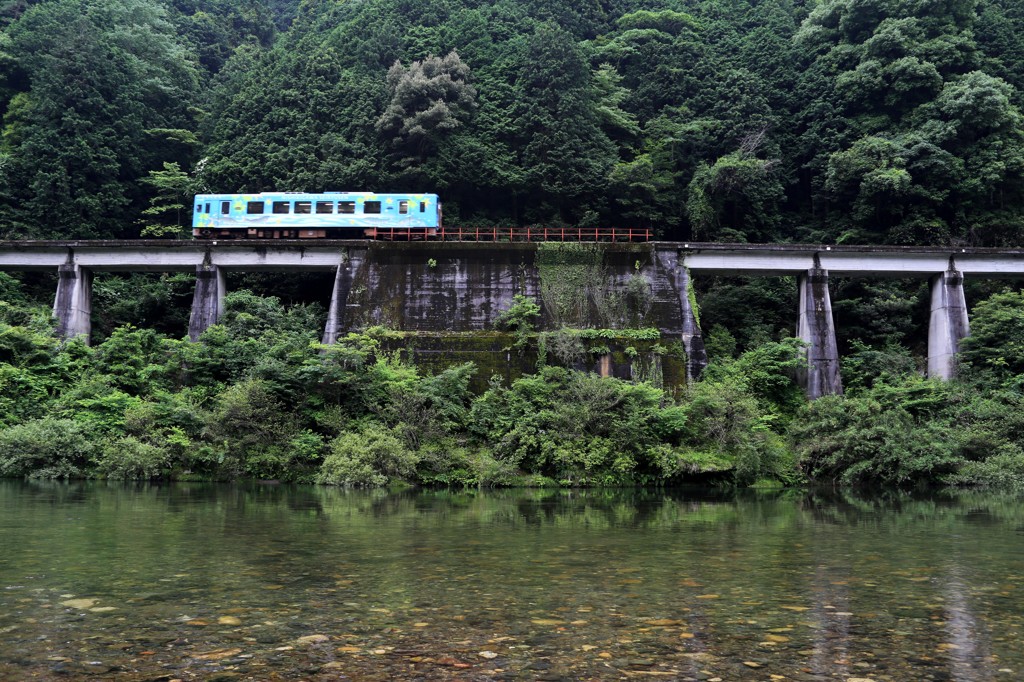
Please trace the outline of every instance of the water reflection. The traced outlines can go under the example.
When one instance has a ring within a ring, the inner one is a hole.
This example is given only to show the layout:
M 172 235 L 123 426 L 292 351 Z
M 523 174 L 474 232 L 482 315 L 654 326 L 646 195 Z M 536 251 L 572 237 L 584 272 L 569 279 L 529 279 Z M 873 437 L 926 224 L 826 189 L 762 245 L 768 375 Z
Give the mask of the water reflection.
M 0 634 L 0 679 L 92 676 L 96 679 L 605 679 L 646 678 L 746 680 L 750 679 L 1009 680 L 1022 678 L 1020 583 L 1024 513 L 1019 498 L 978 494 L 912 494 L 835 491 L 436 491 L 396 493 L 293 486 L 137 485 L 0 482 Z

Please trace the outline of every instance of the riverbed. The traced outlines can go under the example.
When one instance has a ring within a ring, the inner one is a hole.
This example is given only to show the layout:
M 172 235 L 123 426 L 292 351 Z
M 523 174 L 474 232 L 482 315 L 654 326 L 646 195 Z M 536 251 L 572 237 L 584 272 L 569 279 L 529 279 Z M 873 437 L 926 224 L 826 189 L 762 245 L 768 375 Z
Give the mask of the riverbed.
M 0 481 L 0 680 L 288 680 L 896 680 L 1024 680 L 1024 505 L 1019 497 L 979 493 L 670 490 L 350 491 L 314 486 L 180 484 L 150 485 Z

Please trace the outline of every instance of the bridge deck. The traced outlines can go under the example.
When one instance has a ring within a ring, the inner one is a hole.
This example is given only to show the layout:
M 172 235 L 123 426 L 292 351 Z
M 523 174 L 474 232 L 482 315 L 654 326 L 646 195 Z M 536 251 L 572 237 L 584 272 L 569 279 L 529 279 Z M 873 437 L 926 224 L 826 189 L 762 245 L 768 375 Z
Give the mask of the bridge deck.
M 228 270 L 288 270 L 295 269 L 334 270 L 353 249 L 415 250 L 431 258 L 447 254 L 465 257 L 493 255 L 495 251 L 521 251 L 526 258 L 541 246 L 536 243 L 481 242 L 477 243 L 425 242 L 385 243 L 360 240 L 255 240 L 223 241 L 160 240 L 74 241 L 0 241 L 0 270 L 50 270 L 71 262 L 93 271 L 194 271 L 199 265 L 211 265 Z M 1024 249 L 1000 249 L 957 247 L 915 247 L 779 244 L 732 244 L 681 242 L 633 243 L 601 243 L 600 249 L 644 253 L 667 250 L 678 254 L 680 263 L 691 270 L 733 275 L 793 275 L 818 266 L 835 276 L 927 276 L 953 268 L 969 276 L 1004 278 L 1024 277 Z

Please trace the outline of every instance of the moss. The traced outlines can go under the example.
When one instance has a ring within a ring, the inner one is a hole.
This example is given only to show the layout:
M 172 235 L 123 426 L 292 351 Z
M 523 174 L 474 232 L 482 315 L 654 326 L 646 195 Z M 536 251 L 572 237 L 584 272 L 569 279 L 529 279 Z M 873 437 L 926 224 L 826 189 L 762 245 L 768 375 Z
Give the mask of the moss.
M 700 312 L 696 297 L 695 291 L 689 269 L 686 267 L 687 292 L 687 296 L 697 329 L 700 329 L 701 325 L 700 318 Z
M 547 242 L 539 244 L 536 259 L 536 266 L 539 274 L 541 298 L 550 318 L 556 326 L 586 326 L 590 317 L 591 299 L 596 297 L 603 288 L 606 275 L 603 265 L 603 252 L 597 244 Z

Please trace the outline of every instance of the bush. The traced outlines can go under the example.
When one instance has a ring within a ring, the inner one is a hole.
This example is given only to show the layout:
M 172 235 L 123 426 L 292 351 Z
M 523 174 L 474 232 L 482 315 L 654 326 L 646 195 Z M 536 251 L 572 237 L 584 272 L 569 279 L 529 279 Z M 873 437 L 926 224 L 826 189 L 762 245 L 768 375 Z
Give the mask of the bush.
M 131 435 L 105 442 L 101 450 L 97 463 L 96 470 L 99 475 L 116 480 L 147 480 L 161 477 L 168 464 L 170 456 L 166 449 L 141 441 Z
M 1024 373 L 1024 292 L 1002 292 L 979 303 L 972 312 L 970 336 L 961 342 L 961 358 L 977 379 L 987 384 L 998 385 Z
M 51 478 L 68 479 L 85 477 L 89 472 L 89 467 L 98 450 L 94 433 L 83 424 L 73 420 L 47 417 L 7 428 L 0 432 L 0 476 L 9 477 L 27 476 L 33 478 Z
M 218 470 L 211 473 L 223 477 L 249 476 L 256 478 L 274 478 L 287 477 L 294 451 L 289 444 L 298 433 L 295 417 L 273 393 L 266 381 L 252 379 L 233 385 L 218 395 L 213 409 L 207 414 L 203 437 L 217 452 Z
M 382 486 L 390 483 L 412 479 L 419 459 L 416 453 L 407 448 L 402 439 L 392 431 L 377 423 L 368 423 L 358 430 L 343 433 L 331 442 L 329 455 L 325 458 L 315 479 L 319 483 L 347 486 Z
M 803 470 L 813 479 L 845 484 L 879 483 L 894 485 L 909 485 L 940 480 L 958 470 L 963 461 L 957 446 L 956 432 L 944 421 L 925 411 L 915 415 L 911 404 L 879 400 L 877 388 L 861 397 L 826 396 L 811 403 L 792 425 L 791 433 Z
M 1006 445 L 985 460 L 966 462 L 959 471 L 947 478 L 946 482 L 953 485 L 976 486 L 1018 491 L 1024 490 L 1024 449 L 1015 445 Z

